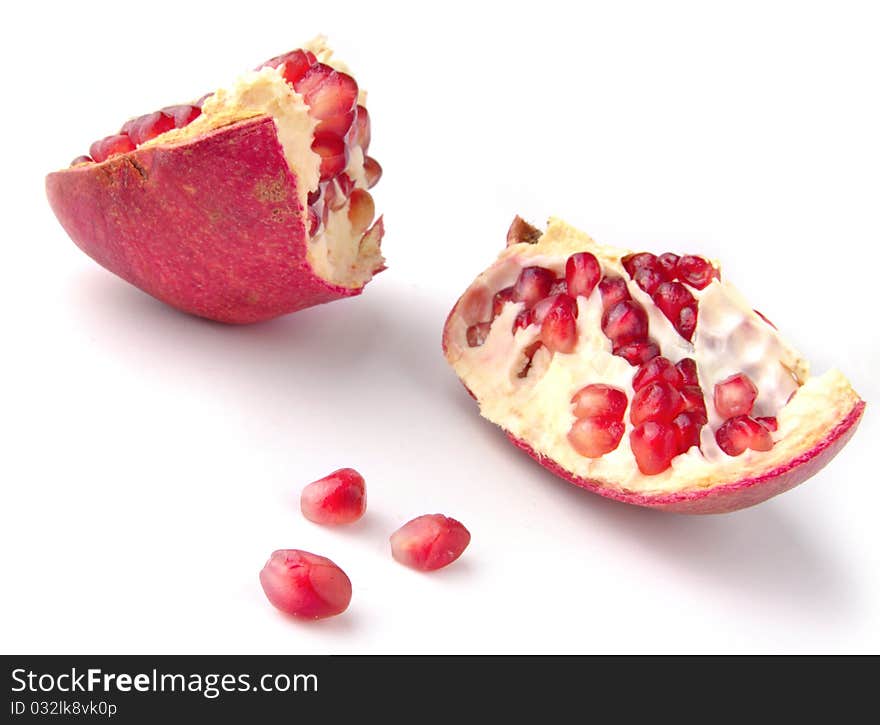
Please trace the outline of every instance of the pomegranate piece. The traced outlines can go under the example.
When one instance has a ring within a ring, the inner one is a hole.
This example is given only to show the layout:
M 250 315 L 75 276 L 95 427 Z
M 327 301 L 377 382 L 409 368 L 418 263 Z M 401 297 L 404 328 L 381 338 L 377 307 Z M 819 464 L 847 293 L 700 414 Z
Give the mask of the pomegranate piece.
M 300 501 L 302 514 L 312 522 L 325 525 L 337 525 L 353 523 L 362 517 L 366 509 L 366 494 L 364 478 L 355 470 L 350 468 L 343 468 L 333 472 L 322 478 L 307 485 L 302 491 Z
M 260 573 L 260 582 L 269 601 L 280 611 L 298 618 L 315 620 L 338 615 L 345 611 L 349 605 L 352 594 L 351 582 L 341 568 L 327 558 L 298 549 L 286 549 L 274 551 Z
M 579 296 L 589 297 L 598 283 L 601 276 L 601 270 L 597 258 L 589 252 L 573 254 L 567 259 L 565 270 L 565 280 L 567 293 L 573 297 Z
M 685 385 L 698 385 L 698 376 L 696 362 L 691 358 L 684 358 L 677 363 L 676 364 L 676 368 L 682 376 Z
M 575 421 L 568 434 L 568 439 L 572 446 L 580 455 L 590 458 L 599 458 L 617 448 L 625 430 L 624 424 L 618 420 L 602 417 L 585 417 Z
M 756 451 L 770 451 L 773 446 L 773 440 L 767 427 L 747 415 L 741 415 L 725 421 L 718 429 L 715 434 L 716 441 L 721 449 L 730 456 L 738 456 L 748 449 Z
M 399 563 L 420 571 L 432 571 L 446 566 L 458 559 L 470 542 L 471 537 L 469 531 L 458 521 L 440 514 L 432 514 L 420 516 L 410 521 L 396 531 L 390 538 L 392 556 Z
M 109 136 L 95 142 L 91 145 L 89 153 L 92 159 L 96 162 L 101 162 L 112 156 L 129 152 L 134 150 L 135 146 L 127 134 L 121 133 L 115 135 Z
M 622 420 L 627 406 L 627 398 L 624 392 L 611 386 L 603 384 L 591 384 L 585 386 L 575 393 L 571 401 L 574 405 L 573 412 L 576 418 L 581 418 L 595 416 L 606 417 L 616 420 Z
M 658 356 L 641 365 L 635 374 L 632 381 L 634 390 L 637 391 L 643 387 L 653 382 L 662 381 L 666 382 L 675 387 L 680 387 L 685 383 L 682 375 L 678 369 L 668 359 Z
M 625 280 L 623 278 L 614 276 L 606 276 L 599 282 L 599 287 L 603 305 L 603 311 L 607 311 L 620 302 L 631 299 Z
M 603 333 L 616 345 L 622 345 L 643 340 L 647 337 L 648 329 L 648 317 L 643 307 L 633 300 L 622 300 L 606 311 L 603 315 L 601 325 Z
M 382 174 L 382 169 L 379 163 L 371 157 L 367 156 L 364 160 L 364 171 L 367 184 L 367 188 L 373 188 L 381 178 Z
M 714 406 L 719 415 L 725 419 L 740 416 L 748 416 L 751 412 L 758 393 L 757 388 L 747 375 L 739 373 L 729 377 L 714 386 Z
M 514 300 L 523 302 L 527 308 L 531 308 L 542 299 L 548 296 L 555 281 L 555 276 L 552 271 L 541 267 L 534 266 L 523 268 L 514 286 L 513 296 Z
M 637 366 L 649 361 L 660 354 L 660 348 L 654 341 L 645 341 L 633 342 L 622 345 L 615 345 L 613 348 L 613 354 L 624 358 L 630 365 Z
M 693 255 L 684 255 L 678 261 L 676 268 L 676 274 L 679 279 L 689 285 L 697 289 L 703 289 L 710 283 L 713 278 L 717 276 L 716 271 L 708 261 L 701 257 Z
M 635 392 L 630 409 L 630 421 L 636 426 L 646 421 L 670 423 L 675 416 L 682 412 L 684 405 L 681 394 L 670 384 L 662 381 L 649 383 Z
M 648 421 L 637 425 L 630 435 L 630 445 L 637 465 L 640 472 L 646 475 L 655 475 L 664 471 L 670 466 L 672 459 L 679 453 L 679 444 L 675 429 L 671 424 L 652 421 Z

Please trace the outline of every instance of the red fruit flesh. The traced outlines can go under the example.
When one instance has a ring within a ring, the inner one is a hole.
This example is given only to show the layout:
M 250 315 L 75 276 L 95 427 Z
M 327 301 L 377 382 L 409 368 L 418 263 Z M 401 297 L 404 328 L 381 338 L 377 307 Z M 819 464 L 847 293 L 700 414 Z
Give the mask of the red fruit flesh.
M 364 478 L 352 468 L 343 468 L 307 485 L 301 493 L 301 510 L 305 518 L 315 523 L 326 525 L 339 525 L 353 523 L 362 517 L 366 508 L 366 494 Z
M 592 253 L 576 253 L 567 259 L 565 270 L 565 278 L 568 294 L 574 297 L 578 296 L 589 297 L 598 283 L 601 276 L 601 270 L 597 258 Z
M 758 502 L 798 484 L 825 464 L 852 434 L 865 406 L 839 372 L 811 378 L 805 361 L 742 300 L 742 296 L 702 256 L 641 253 L 630 255 L 597 244 L 557 220 L 537 239 L 524 222 L 515 219 L 500 261 L 480 276 L 451 312 L 444 334 L 445 354 L 489 419 L 506 429 L 511 440 L 549 469 L 580 486 L 617 500 L 669 510 L 700 513 L 732 510 Z M 538 262 L 545 271 L 545 296 L 519 312 L 514 323 L 492 331 L 493 343 L 484 353 L 465 345 L 465 329 L 498 314 L 509 283 Z M 590 271 L 599 284 L 584 286 L 579 305 L 561 290 L 573 291 L 571 280 L 549 282 L 562 269 L 579 270 L 573 260 L 595 259 L 599 269 Z M 546 331 L 561 308 L 569 312 L 573 345 L 560 346 Z M 644 291 L 646 269 L 663 279 L 650 295 Z M 709 281 L 692 274 L 682 281 L 679 269 L 684 258 L 685 270 L 702 269 Z M 777 415 L 791 406 L 793 413 L 777 422 Z M 731 369 L 747 371 L 721 380 Z M 712 395 L 712 406 L 707 410 L 706 394 Z M 598 285 L 601 300 L 591 294 Z M 628 446 L 619 445 L 626 433 Z
M 469 543 L 471 536 L 467 529 L 457 520 L 438 514 L 420 516 L 410 521 L 395 532 L 390 538 L 392 556 L 397 562 L 414 569 L 422 571 L 432 571 L 446 566 L 459 558 Z
M 555 280 L 555 276 L 552 271 L 539 267 L 526 267 L 521 272 L 514 286 L 513 296 L 514 300 L 523 302 L 527 308 L 531 308 L 542 299 L 549 295 Z
M 340 614 L 346 610 L 350 602 L 352 594 L 351 582 L 345 573 L 329 559 L 302 550 L 288 549 L 274 551 L 260 574 L 260 582 L 269 601 L 282 612 L 303 619 L 322 619 Z
M 725 419 L 740 416 L 746 416 L 751 413 L 758 391 L 756 385 L 745 375 L 740 373 L 731 376 L 720 382 L 715 384 L 714 391 L 714 405 L 719 415 Z

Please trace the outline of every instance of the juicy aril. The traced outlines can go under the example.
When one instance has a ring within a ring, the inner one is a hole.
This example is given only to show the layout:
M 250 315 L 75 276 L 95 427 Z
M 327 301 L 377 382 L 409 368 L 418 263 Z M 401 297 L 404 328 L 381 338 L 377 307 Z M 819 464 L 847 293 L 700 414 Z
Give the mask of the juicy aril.
M 464 292 L 447 319 L 443 340 L 446 357 L 480 406 L 482 415 L 504 428 L 511 440 L 552 472 L 580 486 L 619 501 L 685 513 L 727 512 L 755 504 L 801 483 L 827 463 L 852 436 L 866 406 L 840 372 L 834 370 L 813 378 L 807 363 L 760 313 L 756 312 L 722 275 L 717 264 L 697 255 L 633 253 L 600 245 L 559 220 L 552 220 L 544 234 L 517 218 L 509 231 L 507 250 Z
M 128 120 L 118 132 L 92 143 L 88 156 L 77 157 L 68 169 L 49 174 L 46 184 L 51 208 L 75 243 L 103 266 L 152 295 L 184 311 L 223 322 L 246 324 L 356 294 L 384 266 L 380 250 L 383 227 L 368 191 L 381 177 L 381 166 L 369 156 L 370 122 L 364 95 L 354 79 L 319 38 L 306 47 L 275 58 L 195 103 L 172 106 Z

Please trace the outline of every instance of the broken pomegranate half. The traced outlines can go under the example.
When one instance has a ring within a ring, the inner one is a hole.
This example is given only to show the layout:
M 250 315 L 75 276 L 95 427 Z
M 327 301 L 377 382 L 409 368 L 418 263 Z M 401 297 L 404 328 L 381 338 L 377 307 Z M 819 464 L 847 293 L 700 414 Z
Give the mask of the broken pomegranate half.
M 49 174 L 46 184 L 49 203 L 64 228 L 78 246 L 106 268 L 155 297 L 189 313 L 228 323 L 250 323 L 360 293 L 372 276 L 385 267 L 380 249 L 383 227 L 369 190 L 380 179 L 382 167 L 368 155 L 371 133 L 365 95 L 349 72 L 320 38 L 302 48 L 277 57 L 194 103 L 167 107 L 126 121 L 119 131 L 91 144 L 89 155 L 77 157 L 69 168 Z
M 443 346 L 447 359 L 480 406 L 481 414 L 504 429 L 512 441 L 551 471 L 580 486 L 619 501 L 685 513 L 718 513 L 751 506 L 797 485 L 823 467 L 852 436 L 866 406 L 838 370 L 811 377 L 807 361 L 722 277 L 718 264 L 698 255 L 634 253 L 601 245 L 559 220 L 552 220 L 544 234 L 517 217 L 508 235 L 508 247 L 459 299 L 445 324 Z

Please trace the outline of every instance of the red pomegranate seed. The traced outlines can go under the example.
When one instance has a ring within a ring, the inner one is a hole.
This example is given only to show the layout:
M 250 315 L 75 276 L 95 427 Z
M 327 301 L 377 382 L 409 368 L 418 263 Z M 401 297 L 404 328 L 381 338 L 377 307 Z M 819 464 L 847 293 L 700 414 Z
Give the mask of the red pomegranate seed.
M 311 149 L 321 156 L 320 177 L 321 181 L 333 178 L 346 169 L 348 161 L 348 150 L 341 137 L 325 134 L 315 134 Z
M 516 334 L 516 330 L 524 330 L 535 321 L 535 317 L 534 310 L 523 310 L 513 318 L 513 334 Z
M 469 347 L 477 347 L 483 345 L 489 333 L 491 326 L 491 322 L 483 322 L 470 326 L 466 331 L 466 337 Z
M 755 419 L 769 430 L 775 433 L 778 429 L 778 423 L 776 417 L 759 417 Z
M 310 51 L 300 50 L 294 50 L 266 61 L 262 67 L 270 67 L 277 68 L 283 65 L 282 75 L 288 83 L 292 85 L 301 79 L 305 73 L 312 65 L 316 63 L 316 57 Z
M 355 470 L 350 468 L 341 468 L 322 478 L 309 484 L 302 490 L 300 502 L 303 515 L 309 520 L 317 524 L 334 525 L 353 523 L 362 517 L 366 508 L 366 495 L 364 478 Z
M 335 180 L 341 194 L 345 199 L 349 198 L 354 190 L 355 184 L 347 174 L 343 173 L 336 177 Z
M 769 429 L 754 419 L 746 415 L 742 415 L 729 419 L 718 428 L 715 434 L 716 441 L 721 449 L 730 456 L 737 456 L 741 454 L 747 449 L 758 451 L 769 451 L 773 446 L 773 441 Z
M 613 277 L 605 276 L 599 283 L 599 288 L 602 299 L 603 307 L 603 311 L 607 311 L 619 302 L 630 299 L 630 295 L 625 280 L 620 277 Z
M 647 266 L 636 269 L 633 279 L 642 290 L 649 294 L 653 294 L 659 285 L 665 281 L 665 275 L 659 267 L 648 267 Z
M 594 417 L 577 419 L 572 426 L 567 436 L 571 445 L 580 455 L 590 458 L 598 458 L 616 449 L 623 435 L 625 427 L 622 422 L 610 418 Z
M 200 106 L 188 104 L 170 106 L 160 109 L 162 113 L 173 118 L 175 128 L 182 128 L 186 126 L 201 114 L 201 110 Z
M 664 274 L 667 281 L 670 281 L 674 279 L 677 273 L 676 269 L 679 261 L 679 256 L 673 253 L 664 253 L 659 256 L 657 261 Z
M 90 148 L 89 154 L 95 162 L 101 162 L 114 155 L 133 151 L 135 147 L 128 135 L 124 133 L 109 136 L 93 143 Z
M 689 285 L 697 289 L 703 289 L 710 283 L 713 277 L 717 276 L 716 271 L 708 261 L 701 257 L 693 255 L 684 255 L 678 261 L 676 268 L 676 274 L 679 279 Z
M 627 398 L 624 392 L 614 387 L 603 384 L 591 384 L 582 388 L 574 394 L 571 400 L 575 407 L 573 412 L 576 418 L 593 417 L 605 417 L 615 420 L 622 420 L 627 404 Z
M 366 179 L 367 188 L 371 188 L 377 184 L 382 175 L 382 169 L 379 163 L 371 157 L 367 156 L 364 160 L 364 171 Z
M 677 363 L 676 367 L 682 376 L 685 385 L 698 385 L 697 367 L 695 361 L 690 358 L 684 358 Z
M 320 184 L 317 189 L 309 192 L 307 198 L 307 204 L 310 206 L 314 205 L 321 199 L 323 190 Z
M 671 385 L 665 382 L 653 382 L 635 392 L 630 409 L 630 419 L 633 425 L 637 426 L 646 421 L 669 423 L 683 410 L 683 402 L 681 394 Z
M 642 341 L 647 338 L 648 328 L 648 317 L 644 309 L 637 303 L 631 300 L 623 300 L 606 311 L 603 315 L 601 325 L 604 334 L 616 345 L 622 345 L 632 342 Z
M 696 303 L 692 306 L 685 307 L 680 311 L 678 321 L 674 325 L 681 336 L 689 341 L 692 340 L 696 328 L 697 320 L 697 310 Z
M 372 222 L 375 214 L 375 206 L 372 197 L 368 191 L 361 189 L 356 189 L 351 193 L 348 217 L 354 233 L 359 235 L 365 232 Z
M 656 268 L 658 265 L 656 256 L 650 253 L 642 252 L 624 256 L 620 261 L 631 278 L 635 276 L 636 270 L 643 268 Z
M 414 569 L 422 571 L 432 571 L 446 566 L 456 560 L 463 552 L 470 542 L 470 533 L 461 523 L 454 519 L 438 514 L 419 516 L 410 521 L 395 532 L 390 539 L 392 556 L 397 562 Z
M 576 322 L 577 308 L 575 301 L 567 295 L 557 295 L 541 323 L 541 329 L 540 338 L 542 342 L 551 352 L 570 353 L 575 349 L 577 341 L 577 326 Z
M 557 278 L 551 287 L 549 295 L 554 296 L 560 294 L 568 294 L 568 286 L 566 280 L 563 278 Z M 570 295 L 573 297 L 575 295 Z
M 314 237 L 318 230 L 321 222 L 319 215 L 313 207 L 308 207 L 309 229 L 309 236 Z
M 648 421 L 637 426 L 630 434 L 630 445 L 640 472 L 646 475 L 655 475 L 669 468 L 672 459 L 678 454 L 678 441 L 675 429 L 671 424 Z
M 696 324 L 696 301 L 690 292 L 679 282 L 664 282 L 657 287 L 652 297 L 656 305 L 670 321 L 682 337 L 691 340 Z
M 700 445 L 700 430 L 705 421 L 701 421 L 692 414 L 684 412 L 673 418 L 672 425 L 676 435 L 676 439 L 677 449 L 679 453 L 684 453 L 692 447 Z
M 693 385 L 685 385 L 679 389 L 683 404 L 683 411 L 689 413 L 702 424 L 706 423 L 708 419 L 704 398 L 700 387 Z
M 493 298 L 493 319 L 501 313 L 505 304 L 513 301 L 513 287 L 507 287 L 496 293 Z
M 641 365 L 635 374 L 632 381 L 634 390 L 637 391 L 650 383 L 659 381 L 666 382 L 677 388 L 683 385 L 684 381 L 682 376 L 678 369 L 666 358 L 658 356 Z
M 597 259 L 592 253 L 582 252 L 570 256 L 566 262 L 565 275 L 566 286 L 568 294 L 574 297 L 578 296 L 589 297 L 599 281 L 601 274 L 601 269 Z
M 525 357 L 525 364 L 518 374 L 518 378 L 524 378 L 527 376 L 532 364 L 533 358 L 539 349 L 543 346 L 540 341 L 537 341 L 523 349 L 523 353 Z
M 93 160 L 90 156 L 82 155 L 75 158 L 71 161 L 70 166 L 74 166 L 78 164 L 89 163 L 93 162 Z
M 523 268 L 514 286 L 514 299 L 525 303 L 526 308 L 531 308 L 539 301 L 548 295 L 555 281 L 555 275 L 550 270 L 536 266 Z
M 127 133 L 133 143 L 139 145 L 163 133 L 175 128 L 175 120 L 173 116 L 167 115 L 160 111 L 156 111 L 127 121 L 122 128 L 120 133 Z
M 624 358 L 630 365 L 637 366 L 650 360 L 660 354 L 660 347 L 651 340 L 628 343 L 624 345 L 617 345 L 613 346 L 613 354 Z
M 320 619 L 340 614 L 347 609 L 352 595 L 351 582 L 345 573 L 330 559 L 301 550 L 287 549 L 274 551 L 260 573 L 260 582 L 269 601 L 278 609 L 286 614 L 305 619 Z
M 577 304 L 573 298 L 566 294 L 556 294 L 541 299 L 530 311 L 531 313 L 530 322 L 538 324 L 542 323 L 550 309 L 559 302 L 572 309 L 574 316 L 578 316 Z
M 740 373 L 728 377 L 714 386 L 714 404 L 717 412 L 724 419 L 740 416 L 748 416 L 751 412 L 758 393 L 757 388 L 747 375 Z
M 314 63 L 301 78 L 294 82 L 294 87 L 298 93 L 302 94 L 309 107 L 310 115 L 319 120 L 330 119 L 334 117 L 347 114 L 354 110 L 358 95 L 358 86 L 351 76 L 337 71 L 322 63 Z
M 354 111 L 347 113 L 334 116 L 321 120 L 315 130 L 315 133 L 326 133 L 336 135 L 341 138 L 345 138 L 349 131 L 353 123 L 355 116 Z
M 371 139 L 371 125 L 369 113 L 364 106 L 358 105 L 356 109 L 356 118 L 352 128 L 351 142 L 356 145 L 360 145 L 365 155 L 369 147 Z

